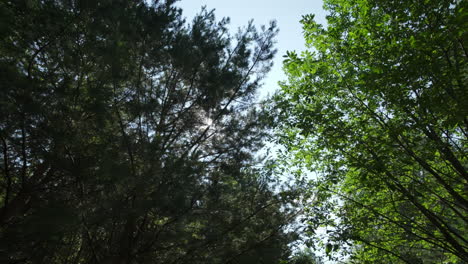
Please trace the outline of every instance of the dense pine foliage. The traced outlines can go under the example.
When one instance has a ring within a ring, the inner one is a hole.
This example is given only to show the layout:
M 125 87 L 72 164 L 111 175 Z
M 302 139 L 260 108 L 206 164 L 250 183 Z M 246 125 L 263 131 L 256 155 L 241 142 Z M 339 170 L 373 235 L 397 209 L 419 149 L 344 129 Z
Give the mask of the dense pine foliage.
M 10 1 L 2 0 L 0 4 L 0 159 L 0 263 L 277 263 L 291 253 L 288 244 L 296 238 L 285 229 L 296 213 L 288 203 L 291 195 L 279 195 L 271 191 L 271 176 L 262 169 L 255 153 L 261 147 L 266 131 L 264 112 L 253 104 L 255 92 L 269 68 L 274 54 L 273 39 L 277 31 L 275 24 L 257 31 L 250 23 L 233 37 L 227 30 L 228 19 L 216 21 L 213 12 L 204 10 L 190 23 L 185 22 L 172 1 L 139 1 L 115 0 L 111 1 L 53 0 Z

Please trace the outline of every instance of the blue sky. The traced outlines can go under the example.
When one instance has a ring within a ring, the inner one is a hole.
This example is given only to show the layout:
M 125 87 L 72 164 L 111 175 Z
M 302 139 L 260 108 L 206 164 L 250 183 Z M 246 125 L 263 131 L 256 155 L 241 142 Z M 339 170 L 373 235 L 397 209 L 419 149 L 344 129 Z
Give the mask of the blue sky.
M 273 19 L 277 21 L 280 31 L 278 36 L 276 45 L 278 52 L 274 60 L 274 65 L 264 82 L 265 83 L 260 92 L 261 96 L 271 93 L 278 88 L 277 82 L 281 80 L 285 80 L 285 76 L 282 70 L 282 56 L 289 50 L 301 51 L 305 49 L 301 25 L 299 21 L 302 15 L 309 14 L 315 14 L 316 21 L 323 24 L 325 21 L 325 14 L 322 8 L 322 0 L 223 0 L 183 0 L 177 3 L 183 10 L 183 15 L 190 21 L 195 14 L 199 12 L 202 6 L 207 6 L 208 10 L 215 9 L 215 14 L 218 19 L 225 17 L 230 17 L 231 21 L 231 33 L 235 33 L 238 27 L 245 26 L 251 18 L 254 20 L 254 24 L 258 26 L 263 25 L 267 25 Z
M 280 30 L 277 39 L 276 47 L 278 51 L 274 60 L 274 66 L 264 81 L 264 85 L 259 92 L 260 97 L 262 98 L 278 89 L 278 81 L 286 80 L 282 67 L 283 55 L 292 50 L 299 52 L 305 49 L 305 43 L 302 32 L 302 26 L 299 22 L 302 16 L 308 14 L 315 14 L 315 18 L 318 23 L 325 24 L 325 13 L 322 7 L 323 3 L 322 0 L 182 0 L 176 4 L 183 9 L 183 14 L 189 22 L 200 10 L 202 6 L 206 6 L 208 10 L 215 9 L 215 14 L 218 20 L 224 17 L 230 17 L 231 21 L 231 25 L 230 29 L 232 34 L 237 33 L 237 28 L 245 26 L 253 18 L 255 26 L 268 25 L 269 21 L 276 20 Z M 324 252 L 319 251 L 315 253 L 324 257 Z M 279 146 L 267 145 L 274 149 Z M 283 175 L 285 181 L 291 180 Z

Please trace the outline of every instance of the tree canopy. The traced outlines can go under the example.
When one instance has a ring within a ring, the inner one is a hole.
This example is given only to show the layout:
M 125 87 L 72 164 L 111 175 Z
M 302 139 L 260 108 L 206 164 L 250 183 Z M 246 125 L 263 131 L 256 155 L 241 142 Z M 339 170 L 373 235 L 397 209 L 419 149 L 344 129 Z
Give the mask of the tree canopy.
M 228 31 L 229 18 L 216 20 L 214 12 L 204 8 L 188 23 L 173 0 L 96 0 L 0 0 L 0 263 L 123 263 L 323 263 L 323 256 L 310 248 L 321 249 L 328 258 L 346 263 L 468 263 L 468 100 L 467 77 L 468 1 L 453 0 L 325 0 L 328 25 L 318 25 L 311 14 L 303 16 L 302 23 L 307 50 L 301 53 L 288 52 L 283 65 L 288 77 L 270 103 L 258 103 L 255 94 L 273 63 L 276 22 L 256 29 L 251 21 L 234 35 Z M 261 150 L 274 125 L 282 153 L 276 162 L 266 161 Z M 274 173 L 297 177 L 286 190 L 276 184 Z M 295 252 L 292 245 L 305 238 L 306 246 Z
M 323 245 L 332 258 L 339 258 L 348 253 L 347 262 L 355 263 L 468 263 L 468 211 L 467 136 L 468 130 L 467 47 L 467 1 L 445 0 L 399 1 L 359 0 L 327 0 L 324 6 L 329 13 L 327 26 L 316 24 L 313 15 L 304 16 L 302 22 L 308 50 L 300 54 L 289 52 L 284 65 L 289 78 L 276 97 L 278 135 L 279 140 L 289 151 L 293 164 L 305 166 L 311 172 L 308 205 L 311 243 L 317 246 Z M 321 228 L 328 232 L 317 232 Z
M 213 11 L 203 10 L 188 24 L 173 1 L 131 1 L 34 0 L 30 1 L 0 1 L 0 161 L 0 263 L 277 263 L 290 255 L 288 244 L 297 237 L 285 228 L 298 213 L 291 207 L 292 198 L 272 191 L 270 174 L 261 168 L 261 161 L 255 153 L 260 148 L 267 133 L 264 110 L 254 105 L 255 92 L 271 65 L 275 51 L 273 44 L 277 31 L 275 23 L 257 30 L 251 23 L 232 36 L 227 29 L 228 19 L 216 20 Z

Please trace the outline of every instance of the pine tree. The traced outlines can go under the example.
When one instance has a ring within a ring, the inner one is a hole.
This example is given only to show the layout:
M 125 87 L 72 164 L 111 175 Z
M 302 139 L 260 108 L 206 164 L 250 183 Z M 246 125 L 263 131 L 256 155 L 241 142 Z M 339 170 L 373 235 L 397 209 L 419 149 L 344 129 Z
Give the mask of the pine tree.
M 8 263 L 275 263 L 290 253 L 287 244 L 295 237 L 284 229 L 293 215 L 283 206 L 287 201 L 272 192 L 269 186 L 270 176 L 259 168 L 259 161 L 254 154 L 262 145 L 266 130 L 263 111 L 253 105 L 255 92 L 269 68 L 275 51 L 273 46 L 276 24 L 257 30 L 251 23 L 232 37 L 227 30 L 228 18 L 217 22 L 212 11 L 203 10 L 190 24 L 184 21 L 181 11 L 169 1 L 148 4 L 144 1 L 51 1 L 2 1 L 0 5 L 0 72 L 1 76 L 0 121 L 1 156 L 0 262 Z

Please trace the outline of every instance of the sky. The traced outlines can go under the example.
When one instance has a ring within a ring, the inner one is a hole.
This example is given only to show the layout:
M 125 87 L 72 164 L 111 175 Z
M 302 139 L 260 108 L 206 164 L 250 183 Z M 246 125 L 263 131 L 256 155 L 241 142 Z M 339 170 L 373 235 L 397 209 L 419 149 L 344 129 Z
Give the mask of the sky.
M 295 51 L 299 52 L 305 49 L 305 44 L 302 33 L 302 27 L 299 22 L 302 16 L 308 14 L 315 14 L 316 21 L 322 24 L 325 24 L 325 13 L 322 8 L 322 0 L 219 0 L 182 0 L 175 5 L 182 8 L 184 17 L 189 21 L 200 11 L 202 6 L 206 6 L 208 10 L 215 9 L 215 14 L 218 20 L 224 17 L 230 17 L 231 21 L 231 34 L 237 33 L 237 28 L 247 25 L 248 21 L 253 19 L 256 26 L 264 25 L 268 25 L 269 21 L 276 20 L 280 31 L 277 37 L 277 42 L 276 47 L 278 50 L 274 60 L 274 66 L 264 81 L 264 84 L 259 93 L 261 97 L 271 94 L 278 88 L 277 82 L 287 79 L 282 70 L 283 55 L 288 51 Z
M 232 35 L 237 32 L 237 28 L 245 26 L 252 19 L 257 27 L 268 24 L 271 20 L 276 20 L 279 28 L 279 33 L 276 39 L 276 47 L 278 51 L 274 59 L 274 64 L 272 69 L 264 80 L 264 84 L 259 91 L 260 98 L 264 98 L 269 95 L 279 88 L 278 81 L 285 81 L 286 77 L 282 69 L 283 56 L 288 51 L 295 51 L 299 53 L 305 49 L 305 43 L 302 32 L 302 26 L 299 21 L 303 15 L 310 14 L 315 14 L 315 20 L 321 24 L 326 24 L 325 13 L 322 7 L 323 3 L 322 0 L 180 0 L 176 5 L 182 8 L 184 17 L 186 17 L 188 22 L 200 11 L 202 6 L 206 6 L 208 10 L 215 9 L 215 15 L 218 21 L 224 17 L 229 17 L 231 22 L 230 30 Z M 320 256 L 324 256 L 324 252 L 318 251 L 316 254 Z M 318 232 L 325 232 L 323 229 Z

